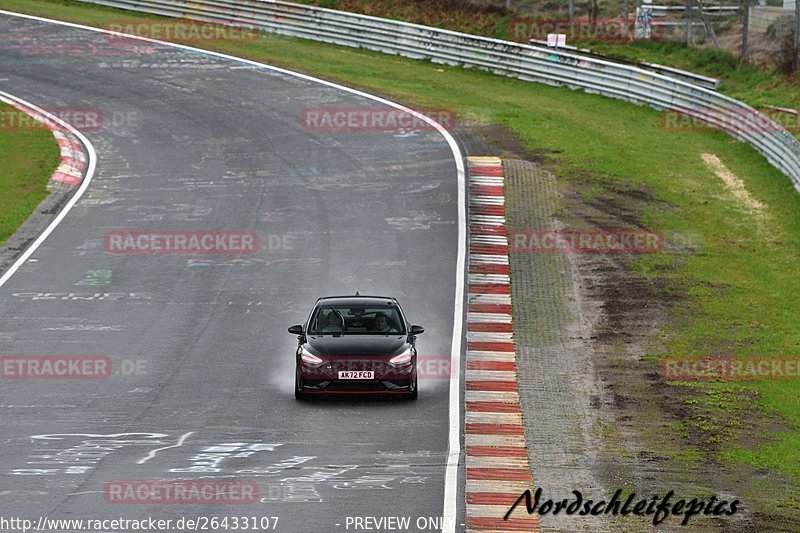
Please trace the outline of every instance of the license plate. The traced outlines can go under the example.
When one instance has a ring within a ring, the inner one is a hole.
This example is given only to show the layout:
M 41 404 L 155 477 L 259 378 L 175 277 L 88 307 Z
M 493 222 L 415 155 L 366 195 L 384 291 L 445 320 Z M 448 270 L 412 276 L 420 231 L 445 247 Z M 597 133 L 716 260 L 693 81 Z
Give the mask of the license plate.
M 344 380 L 357 380 L 374 379 L 374 371 L 339 371 L 338 374 L 339 379 Z

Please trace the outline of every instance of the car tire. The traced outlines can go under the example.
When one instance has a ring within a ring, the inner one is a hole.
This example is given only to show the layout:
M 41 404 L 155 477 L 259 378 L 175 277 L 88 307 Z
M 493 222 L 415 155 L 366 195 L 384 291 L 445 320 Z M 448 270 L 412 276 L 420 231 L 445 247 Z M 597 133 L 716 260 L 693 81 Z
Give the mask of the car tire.
M 301 400 L 305 399 L 305 395 L 302 391 L 302 381 L 301 381 L 299 368 L 296 368 L 295 379 L 295 385 L 294 387 L 296 400 Z
M 418 397 L 418 381 L 416 375 L 414 378 L 414 382 L 413 391 L 409 393 L 408 398 L 410 400 L 416 400 Z

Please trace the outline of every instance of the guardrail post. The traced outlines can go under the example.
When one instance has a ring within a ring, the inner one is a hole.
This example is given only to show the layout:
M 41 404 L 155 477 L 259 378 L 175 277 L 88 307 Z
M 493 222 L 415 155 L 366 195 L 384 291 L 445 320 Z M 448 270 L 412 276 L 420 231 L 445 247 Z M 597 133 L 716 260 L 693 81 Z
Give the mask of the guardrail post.
M 795 0 L 794 18 L 793 41 L 793 71 L 796 71 L 798 68 L 798 57 L 800 38 L 800 0 Z
M 749 50 L 748 51 L 749 28 L 750 4 L 750 0 L 744 0 L 744 15 L 742 39 L 742 44 L 741 48 L 740 57 L 741 61 L 747 61 Z

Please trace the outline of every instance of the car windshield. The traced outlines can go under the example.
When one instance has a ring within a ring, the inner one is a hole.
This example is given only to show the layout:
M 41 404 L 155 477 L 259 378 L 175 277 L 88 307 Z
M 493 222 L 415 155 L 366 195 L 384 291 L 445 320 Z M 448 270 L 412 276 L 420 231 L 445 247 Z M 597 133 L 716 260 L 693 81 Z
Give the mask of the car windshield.
M 405 326 L 397 307 L 386 305 L 361 305 L 355 306 L 338 305 L 334 306 L 320 306 L 312 318 L 308 334 L 315 335 L 368 335 L 405 334 Z

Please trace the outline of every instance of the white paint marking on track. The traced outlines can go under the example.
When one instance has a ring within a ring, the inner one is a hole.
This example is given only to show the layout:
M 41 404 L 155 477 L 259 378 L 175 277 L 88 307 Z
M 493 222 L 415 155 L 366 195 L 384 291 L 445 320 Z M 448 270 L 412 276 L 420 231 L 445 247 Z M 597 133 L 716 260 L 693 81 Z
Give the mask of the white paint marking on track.
M 515 371 L 483 370 L 466 370 L 466 380 L 470 382 L 476 381 L 480 382 L 503 381 L 512 382 L 516 383 L 517 376 Z
M 512 315 L 505 313 L 483 313 L 471 312 L 467 314 L 469 323 L 512 323 Z
M 472 304 L 492 304 L 511 305 L 511 298 L 510 294 L 496 294 L 474 293 L 470 292 L 469 302 Z
M 508 242 L 506 236 L 494 235 L 471 235 L 470 238 L 470 242 L 474 244 L 487 244 L 506 247 L 508 246 Z
M 492 352 L 474 351 L 470 351 L 470 356 L 476 361 L 508 362 L 516 362 L 515 352 Z
M 522 414 L 519 412 L 513 412 L 509 413 L 501 412 L 469 411 L 466 415 L 466 423 L 493 424 L 521 424 L 522 420 Z
M 505 391 L 479 391 L 469 390 L 465 392 L 466 402 L 500 402 L 518 404 L 519 402 L 519 396 L 517 392 Z
M 467 489 L 469 492 L 482 493 L 492 492 L 497 493 L 521 493 L 530 488 L 528 482 L 510 481 L 474 480 L 468 482 L 467 483 Z
M 517 457 L 504 457 L 482 456 L 466 455 L 466 462 L 467 468 L 475 468 L 500 469 L 513 468 L 524 469 L 528 468 L 528 462 L 527 457 L 515 458 Z
M 500 186 L 504 185 L 504 177 L 476 176 L 472 176 L 471 182 L 477 185 L 485 185 Z
M 492 332 L 470 331 L 467 334 L 467 341 L 488 342 L 513 342 L 513 334 L 510 332 Z
M 461 451 L 460 435 L 461 431 L 460 368 L 465 291 L 466 239 L 467 232 L 466 211 L 466 174 L 463 155 L 455 139 L 442 125 L 421 113 L 386 99 L 321 79 L 250 60 L 180 44 L 173 43 L 72 23 L 1 10 L 0 14 L 85 30 L 110 35 L 118 35 L 137 40 L 180 49 L 238 62 L 273 71 L 327 86 L 369 99 L 395 108 L 410 114 L 434 127 L 446 140 L 453 154 L 457 173 L 459 230 L 454 303 L 454 317 L 451 353 L 453 378 L 450 383 L 448 407 L 449 411 L 448 452 L 446 466 L 442 533 L 455 533 L 457 522 L 458 470 Z M 85 142 L 90 153 L 90 163 L 84 180 L 79 190 L 56 219 L 0 280 L 0 288 L 47 237 L 82 195 L 90 182 L 96 165 L 96 155 L 93 148 L 81 133 L 68 125 L 63 124 Z
M 123 437 L 140 436 L 145 439 L 151 438 L 156 439 L 167 437 L 167 434 L 159 433 L 126 433 L 104 434 L 82 433 L 64 433 L 60 434 L 46 434 L 34 435 L 30 437 L 31 439 L 44 440 L 62 440 L 66 437 L 83 437 L 100 439 L 123 438 Z
M 465 435 L 466 446 L 485 446 L 496 447 L 500 446 L 507 447 L 523 448 L 526 446 L 524 436 L 518 435 L 477 434 L 473 433 L 469 433 Z M 498 481 L 498 483 L 503 483 L 503 481 Z M 466 485 L 469 486 L 469 480 Z
M 150 451 L 147 456 L 137 461 L 137 464 L 143 464 L 154 457 L 159 451 L 161 451 L 182 446 L 186 439 L 195 432 L 188 432 L 181 436 L 178 442 L 174 445 L 164 447 L 156 449 Z
M 473 222 L 479 224 L 498 226 L 505 226 L 505 217 L 497 215 L 474 215 L 472 218 Z
M 503 284 L 507 285 L 510 283 L 509 279 L 509 275 L 505 274 L 492 274 L 474 273 L 470 273 L 469 276 L 469 280 L 471 284 Z
M 475 195 L 470 198 L 471 204 L 484 205 L 505 205 L 505 198 L 501 196 L 493 196 Z
M 507 265 L 509 264 L 509 260 L 507 255 L 482 254 L 472 254 L 470 258 L 470 262 L 474 264 L 502 264 Z

